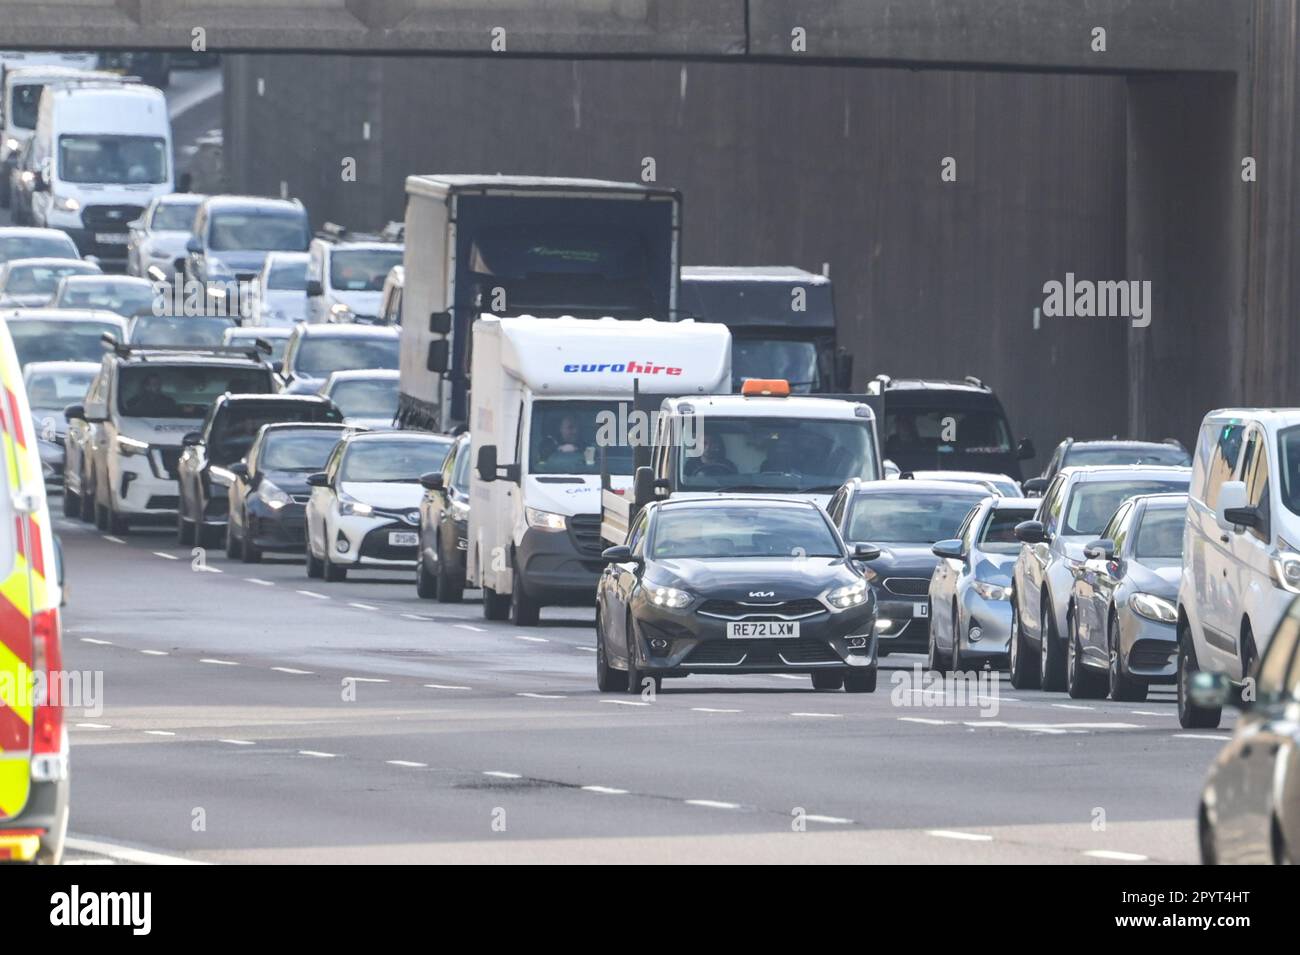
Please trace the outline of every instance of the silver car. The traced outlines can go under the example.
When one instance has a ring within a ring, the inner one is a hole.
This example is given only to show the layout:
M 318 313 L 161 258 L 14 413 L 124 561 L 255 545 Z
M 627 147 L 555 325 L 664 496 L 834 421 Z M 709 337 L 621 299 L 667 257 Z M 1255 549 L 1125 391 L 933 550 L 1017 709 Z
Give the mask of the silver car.
M 176 261 L 186 258 L 186 247 L 197 208 L 204 196 L 185 192 L 156 197 L 138 218 L 129 224 L 127 247 L 127 271 L 130 275 L 146 277 L 151 266 L 161 272 L 164 280 L 170 281 L 174 277 Z
M 1016 525 L 1033 517 L 1037 505 L 1022 498 L 989 497 L 977 504 L 963 522 L 956 538 L 937 542 L 932 549 L 940 559 L 931 578 L 929 590 L 930 607 L 929 668 L 960 670 L 968 663 L 1003 665 L 1009 651 L 1011 619 L 1011 573 L 1021 546 L 1014 533 Z
M 1202 792 L 1198 823 L 1202 861 L 1206 864 L 1300 864 L 1300 723 L 1295 718 L 1300 709 L 1300 598 L 1295 599 L 1283 617 L 1263 654 L 1251 698 L 1235 690 L 1226 674 L 1202 671 L 1191 674 L 1188 693 L 1198 706 L 1216 709 L 1228 704 L 1243 708 L 1230 741 L 1216 757 Z

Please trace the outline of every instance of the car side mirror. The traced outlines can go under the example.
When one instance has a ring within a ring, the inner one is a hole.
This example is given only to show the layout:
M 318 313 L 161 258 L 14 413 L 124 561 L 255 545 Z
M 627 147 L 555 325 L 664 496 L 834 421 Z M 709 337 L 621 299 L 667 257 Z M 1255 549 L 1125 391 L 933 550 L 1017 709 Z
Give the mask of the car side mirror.
M 191 254 L 197 255 L 203 253 L 203 246 L 200 240 L 195 236 L 191 236 L 186 243 L 186 251 Z
M 1014 534 L 1017 539 L 1025 543 L 1036 544 L 1047 542 L 1048 536 L 1042 523 L 1035 520 L 1029 520 L 1017 524 L 1014 529 Z
M 1034 477 L 1026 480 L 1022 482 L 1021 487 L 1026 496 L 1037 496 L 1042 494 L 1045 490 L 1048 483 L 1046 479 L 1041 477 Z
M 250 472 L 246 462 L 241 461 L 231 465 L 228 469 L 230 473 L 240 480 L 247 480 Z
M 72 404 L 65 407 L 64 412 L 65 421 L 71 422 L 75 420 L 80 420 L 84 421 L 86 417 L 84 406 L 80 404 Z
M 1220 529 L 1224 531 L 1229 531 L 1242 524 L 1252 523 L 1232 519 L 1242 516 L 1240 512 L 1248 506 L 1246 487 L 1243 481 L 1228 481 L 1221 484 L 1216 509 L 1216 521 Z
M 277 359 L 271 363 L 272 371 L 276 374 L 283 374 L 284 370 L 284 362 Z
M 1107 539 L 1098 539 L 1087 544 L 1084 549 L 1084 555 L 1087 559 L 1104 561 L 1109 562 L 1115 559 L 1115 544 L 1113 540 Z
M 137 230 L 143 227 L 143 220 L 138 218 L 127 223 L 127 228 L 133 230 Z
M 635 559 L 632 554 L 631 547 L 624 545 L 617 545 L 606 548 L 602 552 L 602 559 L 608 563 L 623 563 L 632 561 Z
M 854 560 L 863 561 L 871 561 L 877 559 L 881 556 L 881 549 L 877 546 L 873 544 L 862 542 L 858 542 L 853 545 L 852 550 L 852 556 Z
M 435 471 L 422 474 L 419 479 L 419 483 L 428 491 L 444 491 L 445 485 L 443 474 Z
M 1244 709 L 1247 705 L 1237 694 L 1233 694 L 1231 682 L 1225 674 L 1201 670 L 1192 673 L 1188 685 L 1188 696 L 1195 706 L 1208 709 L 1217 709 L 1229 704 Z
M 946 539 L 936 542 L 932 547 L 932 552 L 939 558 L 961 561 L 965 559 L 965 550 L 961 539 Z
M 318 297 L 323 295 L 323 287 L 321 281 L 316 279 L 310 279 L 306 281 L 305 291 L 307 296 L 312 297 Z
M 316 472 L 308 475 L 307 482 L 309 486 L 314 487 L 326 488 L 330 486 L 329 478 L 327 472 Z
M 183 435 L 181 442 L 183 447 L 193 447 L 202 443 L 202 435 L 198 432 L 190 432 Z
M 1028 438 L 1024 438 L 1019 443 L 1017 449 L 1017 455 L 1019 460 L 1030 460 L 1036 456 L 1036 450 L 1032 440 Z
M 1262 516 L 1257 508 L 1253 506 L 1245 506 L 1225 509 L 1224 514 L 1225 520 L 1234 526 L 1243 526 L 1254 529 L 1260 529 L 1263 522 Z

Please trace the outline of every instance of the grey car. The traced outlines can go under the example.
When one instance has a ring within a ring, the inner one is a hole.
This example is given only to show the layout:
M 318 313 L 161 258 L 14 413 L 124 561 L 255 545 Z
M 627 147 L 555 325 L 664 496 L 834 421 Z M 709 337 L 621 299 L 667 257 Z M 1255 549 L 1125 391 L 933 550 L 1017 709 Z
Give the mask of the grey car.
M 975 506 L 967 516 L 954 538 L 937 542 L 931 550 L 939 559 L 929 584 L 930 626 L 928 665 L 932 669 L 961 671 L 966 663 L 1004 665 L 1009 649 L 1011 617 L 1011 573 L 1021 546 L 1013 528 L 1033 516 L 1037 505 L 1022 498 L 988 497 Z
M 1300 864 L 1300 725 L 1295 718 L 1300 706 L 1300 599 L 1295 600 L 1281 620 L 1263 655 L 1254 687 L 1254 700 L 1245 700 L 1225 674 L 1206 671 L 1193 673 L 1188 691 L 1198 706 L 1215 709 L 1228 705 L 1243 708 L 1230 741 L 1215 758 L 1202 792 L 1198 823 L 1201 857 L 1204 864 Z
M 1150 684 L 1172 684 L 1176 677 L 1177 641 L 1177 594 L 1182 565 L 1182 545 L 1187 503 L 1184 493 L 1132 497 L 1121 504 L 1097 540 L 1085 546 L 1083 563 L 1073 566 L 1073 582 L 1067 613 L 1067 689 L 1072 698 L 1110 698 L 1115 701 L 1140 702 L 1146 698 Z

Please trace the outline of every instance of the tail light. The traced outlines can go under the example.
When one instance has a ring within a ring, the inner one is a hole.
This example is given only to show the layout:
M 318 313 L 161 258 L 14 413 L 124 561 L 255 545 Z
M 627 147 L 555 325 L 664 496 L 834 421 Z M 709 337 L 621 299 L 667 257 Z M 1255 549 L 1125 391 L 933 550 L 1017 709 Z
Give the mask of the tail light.
M 50 700 L 50 687 L 62 671 L 59 611 L 53 608 L 33 614 L 33 670 L 44 675 L 44 687 L 39 689 L 40 694 L 34 701 L 32 751 L 33 755 L 58 754 L 62 749 L 64 700 Z

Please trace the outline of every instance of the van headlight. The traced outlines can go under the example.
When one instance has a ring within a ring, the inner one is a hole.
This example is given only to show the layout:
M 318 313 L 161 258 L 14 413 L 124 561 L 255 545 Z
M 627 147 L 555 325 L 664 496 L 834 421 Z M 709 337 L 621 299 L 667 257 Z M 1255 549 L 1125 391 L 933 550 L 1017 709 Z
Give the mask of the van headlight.
M 526 523 L 530 528 L 547 531 L 563 531 L 566 527 L 566 518 L 562 515 L 527 506 L 525 512 Z
M 1300 554 L 1288 551 L 1276 551 L 1270 555 L 1271 559 L 1272 576 L 1276 585 L 1291 593 L 1300 593 Z
M 58 211 L 70 213 L 75 213 L 79 211 L 81 207 L 80 201 L 74 197 L 53 195 L 51 198 L 51 205 Z
M 642 586 L 651 604 L 655 606 L 670 609 L 681 609 L 687 606 L 691 601 L 691 595 L 686 591 L 674 587 L 657 585 L 644 580 Z
M 865 580 L 859 580 L 851 584 L 831 590 L 826 597 L 827 602 L 836 610 L 843 610 L 858 606 L 866 602 L 868 593 L 868 587 Z
M 994 601 L 1001 601 L 1008 600 L 1010 595 L 1010 591 L 1008 587 L 1001 586 L 977 579 L 972 581 L 972 587 L 976 592 L 980 596 L 987 600 Z
M 122 435 L 116 435 L 116 445 L 118 452 L 124 456 L 129 456 L 144 455 L 148 453 L 150 447 L 148 443 Z
M 1175 623 L 1177 619 L 1176 609 L 1171 602 L 1163 598 L 1147 593 L 1138 592 L 1133 594 L 1130 600 L 1130 605 L 1136 613 L 1153 621 L 1165 623 Z
M 348 322 L 352 313 L 351 308 L 345 304 L 341 303 L 336 303 L 329 309 L 332 321 L 337 322 Z

